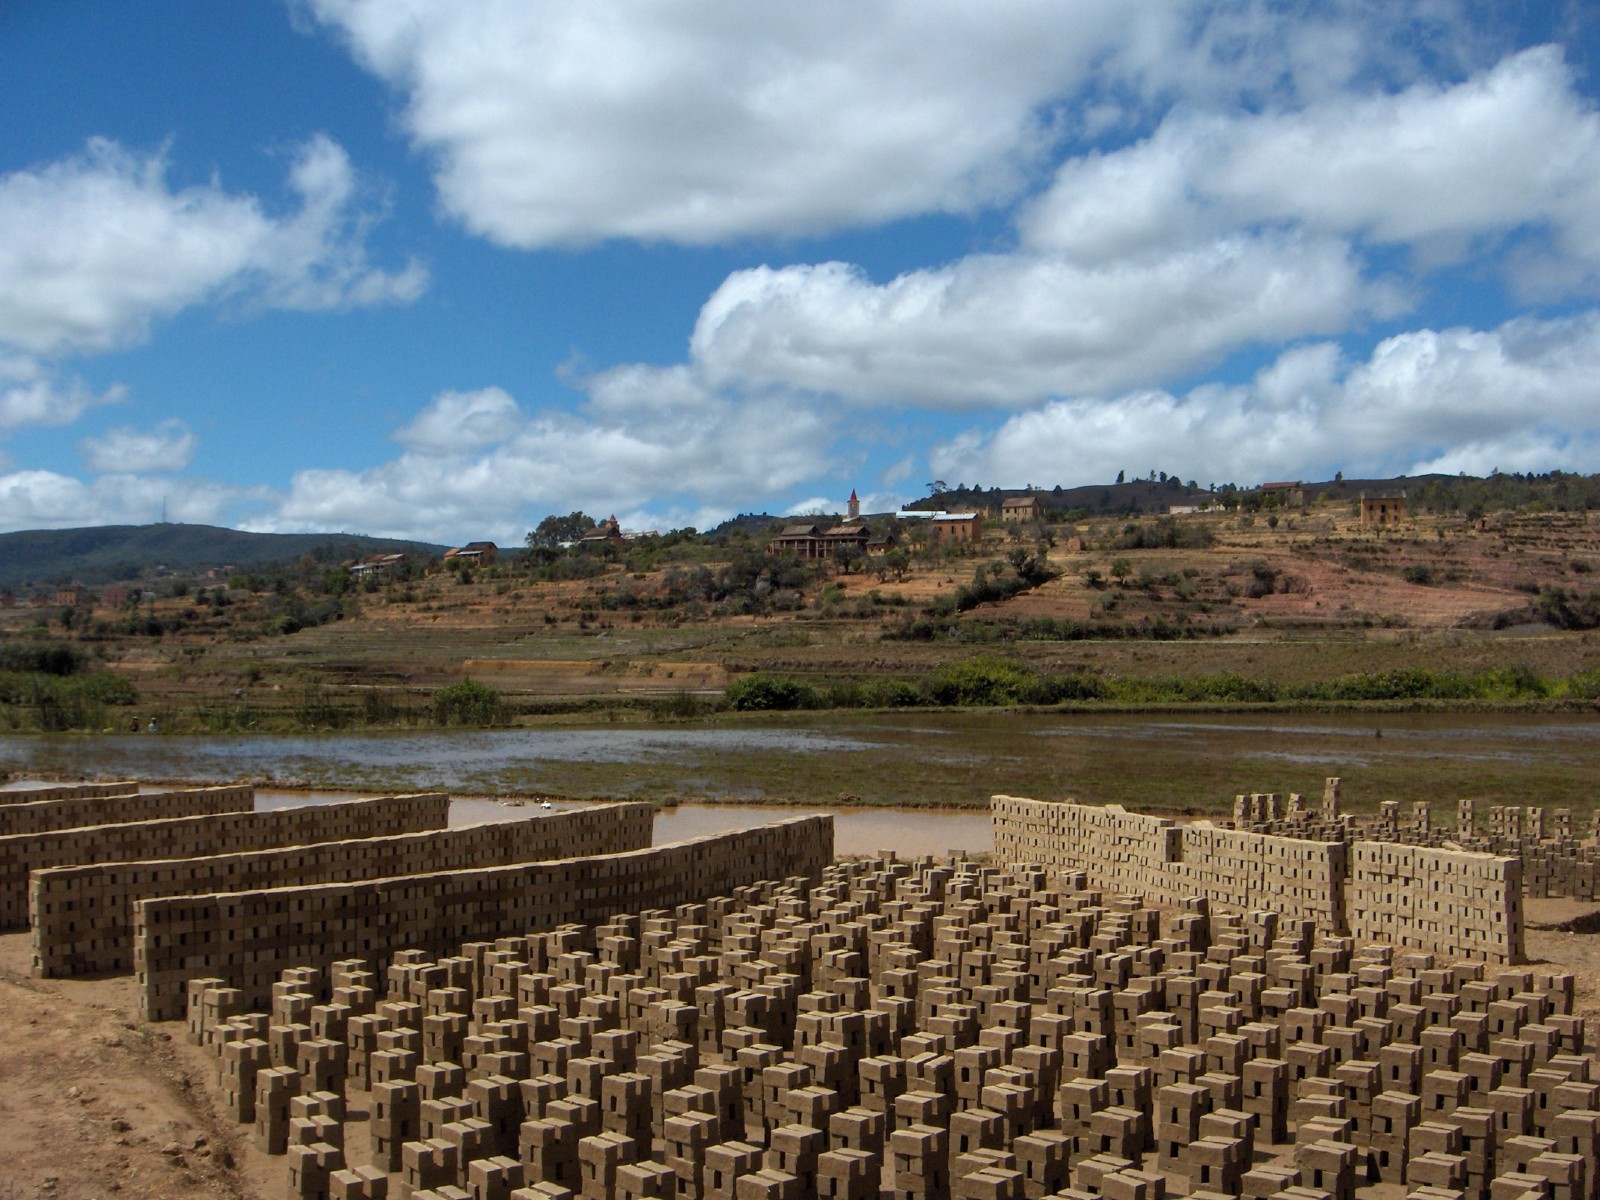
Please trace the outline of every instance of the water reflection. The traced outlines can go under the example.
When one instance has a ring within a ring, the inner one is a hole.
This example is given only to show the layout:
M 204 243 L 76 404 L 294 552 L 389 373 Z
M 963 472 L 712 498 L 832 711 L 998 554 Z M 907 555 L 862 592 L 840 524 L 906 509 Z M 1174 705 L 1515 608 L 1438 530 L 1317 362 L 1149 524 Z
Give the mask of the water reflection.
M 877 742 L 845 732 L 806 729 L 741 727 L 700 729 L 505 730 L 472 732 L 380 733 L 239 737 L 95 735 L 73 736 L 8 735 L 0 738 L 0 767 L 16 773 L 77 773 L 90 763 L 99 774 L 124 778 L 272 779 L 317 786 L 353 776 L 372 780 L 376 786 L 405 786 L 415 790 L 463 788 L 490 793 L 517 788 L 513 778 L 542 763 L 691 763 L 705 753 L 775 752 L 802 755 L 834 755 L 872 751 Z
M 941 811 L 902 809 L 823 808 L 685 803 L 656 813 L 652 840 L 655 845 L 722 832 L 736 831 L 815 812 L 833 814 L 836 855 L 867 855 L 890 849 L 901 857 L 942 856 L 949 852 L 986 853 L 992 850 L 990 823 L 987 811 Z M 457 797 L 451 801 L 450 827 L 525 819 L 545 812 L 537 804 Z M 257 789 L 256 808 L 262 811 L 312 803 L 329 803 L 354 798 L 351 794 L 328 792 L 311 793 Z M 559 801 L 552 812 L 586 807 L 582 801 Z

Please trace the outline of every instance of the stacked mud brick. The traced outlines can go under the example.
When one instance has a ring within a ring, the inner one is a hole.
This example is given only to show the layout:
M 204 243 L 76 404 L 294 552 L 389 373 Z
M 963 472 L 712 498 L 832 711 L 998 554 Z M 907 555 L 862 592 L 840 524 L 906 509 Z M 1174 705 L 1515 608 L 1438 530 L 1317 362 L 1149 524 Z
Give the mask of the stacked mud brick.
M 70 783 L 0 788 L 0 806 L 5 806 L 51 800 L 78 799 L 100 799 L 137 794 L 141 789 L 137 781 L 116 781 L 99 783 Z
M 0 836 L 30 834 L 116 822 L 154 820 L 250 811 L 254 804 L 254 789 L 246 785 L 228 786 L 140 793 L 136 791 L 110 796 L 78 795 L 34 798 L 35 792 L 1 793 L 7 797 L 18 794 L 31 798 L 23 802 L 9 801 L 0 805 Z M 105 785 L 94 785 L 96 792 Z M 136 787 L 131 784 L 113 786 Z
M 269 1154 L 287 1155 L 291 1197 L 416 1200 L 608 1200 L 612 1198 L 908 1200 L 1158 1200 L 1168 1197 L 1346 1200 L 1372 1182 L 1419 1200 L 1595 1200 L 1600 1144 L 1600 1069 L 1572 1007 L 1573 978 L 1555 971 L 1499 970 L 1314 933 L 1313 922 L 1264 911 L 1225 917 L 1195 897 L 1167 916 L 1135 897 L 1108 899 L 1075 874 L 873 860 L 830 866 L 820 883 L 757 883 L 709 899 L 466 943 L 443 955 L 418 951 L 283 970 L 260 1009 L 218 978 L 188 983 L 188 1035 L 214 1055 L 223 1104 Z
M 1458 800 L 1454 826 L 1435 822 L 1430 801 L 1382 801 L 1375 817 L 1337 816 L 1338 779 L 1327 781 L 1334 800 L 1334 820 L 1313 816 L 1300 796 L 1291 794 L 1286 804 L 1273 793 L 1236 796 L 1232 827 L 1242 831 L 1297 836 L 1313 840 L 1385 842 L 1521 859 L 1524 896 L 1600 900 L 1600 810 L 1589 830 L 1575 831 L 1572 812 L 1567 808 L 1544 809 L 1540 806 L 1491 806 L 1481 812 L 1471 799 Z M 1327 795 L 1322 816 L 1327 816 Z
M 627 853 L 343 883 L 140 900 L 135 905 L 133 937 L 135 974 L 144 1014 L 152 1020 L 173 1019 L 183 1014 L 186 981 L 196 976 L 222 976 L 252 1004 L 266 1003 L 281 972 L 291 966 L 348 958 L 383 958 L 408 947 L 440 955 L 463 943 L 497 937 L 502 931 L 545 928 L 571 921 L 590 923 L 619 908 L 671 907 L 716 890 L 788 873 L 816 876 L 832 858 L 832 817 L 795 818 L 746 831 L 716 835 Z
M 58 866 L 192 857 L 334 840 L 377 837 L 444 827 L 447 823 L 449 799 L 442 793 L 299 807 L 267 812 L 240 811 L 209 815 L 100 824 L 28 834 L 0 835 L 0 929 L 22 928 L 28 924 L 29 871 Z M 124 802 L 114 798 L 106 803 L 119 806 Z
M 1100 807 L 998 796 L 991 801 L 995 860 L 1001 864 L 1036 863 L 1053 872 L 1084 872 L 1092 886 L 1114 892 L 1141 894 L 1154 903 L 1172 905 L 1194 895 L 1236 911 L 1265 907 L 1287 918 L 1308 920 L 1328 933 L 1343 933 L 1358 925 L 1361 936 L 1406 947 L 1507 963 L 1521 961 L 1523 949 L 1520 866 L 1517 859 L 1387 843 L 1319 841 L 1217 827 L 1204 820 L 1181 825 L 1169 819 L 1129 813 L 1116 804 Z M 1323 817 L 1337 816 L 1337 788 L 1331 780 Z
M 1582 900 L 1600 899 L 1600 809 L 1589 829 L 1575 832 L 1572 811 L 1567 808 L 1555 808 L 1548 813 L 1540 806 L 1490 806 L 1482 814 L 1472 800 L 1460 800 L 1458 804 L 1454 841 L 1464 848 L 1517 856 L 1524 862 L 1523 881 L 1526 895 L 1538 897 L 1566 897 Z
M 1432 950 L 1449 955 L 1506 963 L 1519 957 L 1524 941 L 1521 906 L 1523 861 L 1517 858 L 1398 844 L 1359 841 L 1350 844 L 1350 876 L 1345 888 L 1349 931 L 1362 940 L 1387 940 L 1400 947 Z
M 330 841 L 233 854 L 61 867 L 33 871 L 29 881 L 34 973 L 47 977 L 133 970 L 132 909 L 137 900 L 159 897 L 202 895 L 464 870 L 577 856 L 615 853 L 647 847 L 651 840 L 654 810 L 648 804 L 632 803 L 588 807 L 534 816 L 524 820 L 367 839 Z
M 1276 793 L 1254 793 L 1235 797 L 1232 827 L 1241 831 L 1291 837 L 1314 841 L 1347 841 L 1352 839 L 1352 818 L 1340 813 L 1340 778 L 1330 777 L 1326 781 L 1320 804 L 1311 805 L 1302 794 L 1292 793 L 1286 799 Z

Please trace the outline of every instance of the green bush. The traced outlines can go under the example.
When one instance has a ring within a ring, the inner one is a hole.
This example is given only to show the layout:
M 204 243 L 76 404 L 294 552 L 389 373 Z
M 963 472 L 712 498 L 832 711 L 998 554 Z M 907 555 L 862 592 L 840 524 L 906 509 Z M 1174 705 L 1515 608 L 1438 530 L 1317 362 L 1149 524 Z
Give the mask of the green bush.
M 88 662 L 88 656 L 82 648 L 70 643 L 48 640 L 24 640 L 0 642 L 0 671 L 37 672 L 57 676 L 75 675 L 84 670 Z
M 942 665 L 935 672 L 928 691 L 935 703 L 948 706 L 976 706 L 1003 705 L 1024 702 L 1025 693 L 1039 685 L 1036 676 L 1016 662 L 989 654 L 982 654 L 966 660 Z
M 729 707 L 741 711 L 783 711 L 821 707 L 821 698 L 815 689 L 808 684 L 783 676 L 756 673 L 729 685 L 724 694 Z
M 505 723 L 507 713 L 501 695 L 497 690 L 470 678 L 440 689 L 434 695 L 434 716 L 437 724 L 443 726 L 454 725 L 484 727 Z

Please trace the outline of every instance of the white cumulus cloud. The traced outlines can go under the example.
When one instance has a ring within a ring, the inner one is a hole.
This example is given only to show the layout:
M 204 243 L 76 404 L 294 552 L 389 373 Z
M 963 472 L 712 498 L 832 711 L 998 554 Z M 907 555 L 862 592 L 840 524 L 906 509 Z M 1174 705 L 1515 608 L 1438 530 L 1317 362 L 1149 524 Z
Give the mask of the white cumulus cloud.
M 1160 381 L 1204 367 L 1243 346 L 1340 331 L 1367 314 L 1396 312 L 1401 300 L 1390 288 L 1366 282 L 1346 245 L 1335 239 L 1265 234 L 1224 237 L 1169 253 L 1085 267 L 1057 257 L 1023 254 L 968 257 L 946 268 L 912 272 L 877 286 L 847 264 L 752 269 L 731 275 L 702 308 L 691 343 L 691 361 L 718 387 L 782 387 L 874 402 L 956 408 L 1017 407 L 1052 397 Z
M 106 475 L 87 481 L 47 470 L 17 470 L 0 475 L 0 530 L 82 527 L 152 523 L 162 518 L 185 523 L 220 524 L 240 501 L 265 498 L 258 489 L 237 489 L 201 480 L 131 475 Z
M 545 410 L 523 416 L 511 396 L 496 388 L 470 394 L 444 393 L 402 432 L 407 448 L 396 458 L 365 471 L 309 470 L 296 473 L 287 494 L 248 525 L 266 531 L 356 529 L 373 534 L 445 541 L 486 537 L 515 544 L 545 513 L 581 509 L 593 515 L 625 514 L 635 528 L 710 524 L 825 470 L 837 429 L 829 418 L 814 409 L 776 399 L 734 402 L 698 387 L 683 368 L 626 367 L 582 380 L 591 398 L 576 415 Z M 491 417 L 474 435 L 450 439 L 451 415 L 485 412 Z
M 406 95 L 404 123 L 414 142 L 434 156 L 436 183 L 446 209 L 476 233 L 515 247 L 579 244 L 615 237 L 706 243 L 739 237 L 812 233 L 932 211 L 963 212 L 1011 195 L 1053 137 L 1046 101 L 1083 84 L 1095 62 L 1125 47 L 1131 26 L 1162 46 L 1178 34 L 1177 5 L 1160 1 L 1131 8 L 1111 0 L 1001 6 L 825 0 L 803 5 L 560 3 L 532 6 L 504 0 L 387 3 L 376 0 L 309 0 L 315 16 L 340 31 L 360 62 Z
M 494 444 L 511 436 L 525 421 L 514 399 L 501 388 L 491 387 L 471 392 L 446 391 L 435 397 L 419 415 L 395 434 L 395 438 L 418 453 L 456 453 Z
M 1541 232 L 1575 266 L 1566 273 L 1573 282 L 1600 270 L 1600 111 L 1576 90 L 1573 75 L 1558 47 L 1526 49 L 1456 84 L 1418 83 L 1396 93 L 1341 95 L 1295 110 L 1253 113 L 1174 110 L 1150 137 L 1119 150 L 1074 158 L 1061 165 L 1053 184 L 1018 220 L 1027 246 L 1092 263 L 1182 245 L 1219 232 L 1275 223 L 1373 243 L 1410 245 L 1425 265 L 1461 259 L 1523 228 Z M 1540 269 L 1550 281 L 1556 274 L 1545 255 L 1523 256 L 1514 273 L 1520 278 Z
M 291 168 L 290 185 L 301 201 L 299 210 L 281 219 L 268 215 L 254 196 L 228 193 L 216 182 L 174 190 L 167 182 L 165 156 L 134 153 L 105 138 L 91 139 L 82 155 L 0 177 L 0 343 L 39 356 L 98 352 L 143 341 L 154 323 L 189 306 L 231 298 L 268 306 L 307 309 L 410 301 L 426 286 L 427 272 L 414 262 L 393 273 L 369 266 L 362 239 L 374 213 L 357 209 L 358 189 L 346 152 L 323 135 L 302 146 Z
M 62 426 L 72 424 L 88 410 L 120 401 L 126 392 L 119 386 L 97 395 L 79 380 L 64 377 L 31 355 L 9 354 L 0 349 L 0 433 L 25 426 Z
M 443 206 L 473 232 L 512 247 L 569 245 L 621 238 L 703 244 L 741 238 L 813 234 L 930 213 L 963 213 L 1016 198 L 1060 143 L 1138 125 L 1175 96 L 1199 103 L 1306 103 L 1365 79 L 1406 80 L 1419 74 L 1422 53 L 1452 65 L 1463 58 L 1458 5 L 1442 0 L 1402 6 L 1347 0 L 1283 9 L 1250 0 L 1177 0 L 969 3 L 959 0 L 823 0 L 785 5 L 565 0 L 535 6 L 512 0 L 302 0 L 305 11 L 341 36 L 358 62 L 401 94 L 405 131 L 430 156 Z
M 1600 406 L 1594 405 L 1593 381 L 1600 370 L 1600 313 L 1556 320 L 1515 319 L 1492 330 L 1418 330 L 1383 340 L 1365 362 L 1349 362 L 1329 343 L 1292 348 L 1245 386 L 1204 385 L 1180 396 L 1158 390 L 1058 401 L 1009 419 L 993 432 L 970 431 L 937 447 L 929 457 L 935 472 L 948 478 L 1106 480 L 1120 470 L 1166 469 L 1188 474 L 1203 468 L 1219 482 L 1257 483 L 1268 478 L 1323 477 L 1338 469 L 1357 475 L 1551 468 L 1556 463 L 1591 462 L 1600 446 Z
M 169 419 L 148 430 L 139 430 L 125 427 L 113 429 L 101 436 L 83 439 L 82 448 L 88 468 L 98 474 L 142 474 L 152 472 L 167 473 L 181 471 L 189 465 L 197 444 L 196 437 L 181 420 Z

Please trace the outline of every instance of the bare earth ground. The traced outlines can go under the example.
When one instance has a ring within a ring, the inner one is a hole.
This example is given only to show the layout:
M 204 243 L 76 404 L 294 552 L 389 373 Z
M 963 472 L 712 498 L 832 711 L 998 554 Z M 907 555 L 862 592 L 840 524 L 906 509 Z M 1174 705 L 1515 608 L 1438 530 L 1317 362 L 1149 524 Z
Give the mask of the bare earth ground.
M 0 936 L 0 1200 L 89 1200 L 108 1196 L 180 1200 L 241 1200 L 282 1195 L 287 1173 L 274 1169 L 275 1191 L 245 1182 L 238 1165 L 244 1140 L 241 1128 L 217 1119 L 199 1059 L 183 1053 L 181 1024 L 152 1026 L 139 1020 L 132 977 L 85 980 L 37 980 L 30 978 L 29 934 Z
M 85 980 L 31 979 L 28 934 L 0 935 L 0 1200 L 102 1200 L 106 1197 L 161 1200 L 280 1200 L 287 1196 L 287 1162 L 260 1154 L 251 1143 L 248 1129 L 218 1115 L 210 1060 L 184 1041 L 182 1023 L 148 1024 L 140 1020 L 131 976 Z M 1529 928 L 1528 953 L 1534 963 L 1558 964 L 1576 975 L 1576 1012 L 1588 1018 L 1592 1044 L 1600 1028 L 1600 936 Z M 1531 928 L 1594 912 L 1596 905 L 1531 899 L 1526 906 Z M 356 1161 L 365 1161 L 358 1125 L 349 1147 Z

